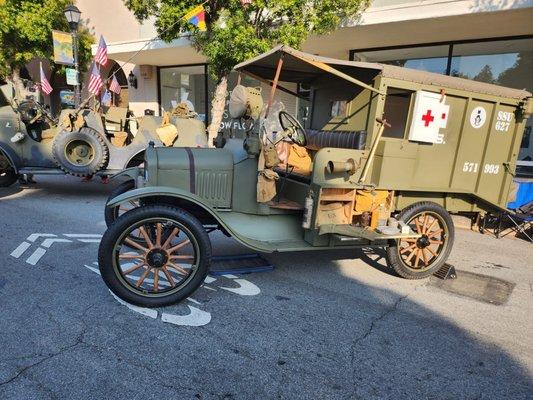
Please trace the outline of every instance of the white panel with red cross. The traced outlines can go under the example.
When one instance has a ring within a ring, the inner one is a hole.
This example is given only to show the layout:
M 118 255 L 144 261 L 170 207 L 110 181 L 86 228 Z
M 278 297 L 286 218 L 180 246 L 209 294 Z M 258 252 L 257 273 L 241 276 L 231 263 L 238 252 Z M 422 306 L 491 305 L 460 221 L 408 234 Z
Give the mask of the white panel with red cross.
M 445 104 L 445 96 L 437 93 L 422 91 L 417 91 L 414 104 L 413 117 L 408 135 L 409 140 L 430 143 L 439 143 L 439 129 L 446 128 L 450 106 Z

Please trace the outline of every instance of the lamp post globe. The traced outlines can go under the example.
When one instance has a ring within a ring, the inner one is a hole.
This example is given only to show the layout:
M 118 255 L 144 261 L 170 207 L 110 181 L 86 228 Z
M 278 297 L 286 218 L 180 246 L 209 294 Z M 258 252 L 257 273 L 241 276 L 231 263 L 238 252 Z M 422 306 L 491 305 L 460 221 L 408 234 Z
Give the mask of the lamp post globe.
M 73 49 L 74 67 L 76 71 L 76 75 L 75 96 L 75 106 L 77 109 L 81 101 L 80 96 L 80 85 L 78 53 L 78 41 L 77 32 L 80 21 L 81 16 L 81 12 L 75 5 L 71 4 L 64 9 L 64 14 L 69 24 L 73 41 Z
M 75 6 L 75 5 L 71 4 L 65 8 L 64 13 L 72 31 L 77 31 L 78 26 L 80 21 L 81 13 L 79 9 Z

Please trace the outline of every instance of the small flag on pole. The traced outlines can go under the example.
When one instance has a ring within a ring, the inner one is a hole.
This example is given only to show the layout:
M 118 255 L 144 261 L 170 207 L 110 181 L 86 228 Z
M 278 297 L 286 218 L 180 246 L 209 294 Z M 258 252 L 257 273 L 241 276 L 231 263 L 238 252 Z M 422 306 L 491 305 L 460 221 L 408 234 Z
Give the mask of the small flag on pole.
M 98 94 L 100 90 L 103 85 L 103 81 L 101 77 L 97 68 L 96 64 L 95 62 L 92 69 L 88 86 L 88 91 L 93 94 Z
M 116 94 L 120 94 L 121 88 L 115 76 L 114 74 L 111 82 L 108 89 Z
M 50 95 L 50 94 L 53 90 L 45 75 L 43 70 L 42 63 L 40 63 L 40 85 L 42 90 L 46 95 Z
M 206 31 L 205 14 L 205 9 L 203 5 L 199 5 L 190 10 L 183 18 L 189 23 L 196 26 L 200 31 Z
M 107 50 L 107 46 L 103 36 L 100 36 L 100 39 L 97 51 L 95 57 L 95 62 L 105 67 L 108 61 Z

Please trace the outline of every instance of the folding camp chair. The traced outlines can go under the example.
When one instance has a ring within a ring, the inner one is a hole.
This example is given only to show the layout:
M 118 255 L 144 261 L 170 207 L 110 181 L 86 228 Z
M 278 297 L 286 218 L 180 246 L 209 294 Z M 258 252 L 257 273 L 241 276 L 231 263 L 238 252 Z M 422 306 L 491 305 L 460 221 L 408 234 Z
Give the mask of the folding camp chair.
M 518 186 L 515 200 L 507 205 L 508 211 L 495 215 L 488 215 L 484 218 L 480 228 L 481 233 L 487 229 L 487 225 L 491 226 L 497 238 L 503 237 L 513 232 L 519 233 L 523 235 L 533 242 L 533 215 L 533 181 L 520 179 L 516 179 L 515 182 Z
M 515 210 L 515 213 L 502 213 L 499 218 L 498 225 L 495 229 L 495 234 L 497 238 L 503 237 L 514 231 L 514 232 L 523 234 L 526 237 L 533 243 L 533 238 L 528 231 L 533 229 L 533 201 Z M 507 233 L 501 234 L 508 229 L 502 229 L 502 227 L 506 221 L 511 221 L 513 225 L 509 229 Z

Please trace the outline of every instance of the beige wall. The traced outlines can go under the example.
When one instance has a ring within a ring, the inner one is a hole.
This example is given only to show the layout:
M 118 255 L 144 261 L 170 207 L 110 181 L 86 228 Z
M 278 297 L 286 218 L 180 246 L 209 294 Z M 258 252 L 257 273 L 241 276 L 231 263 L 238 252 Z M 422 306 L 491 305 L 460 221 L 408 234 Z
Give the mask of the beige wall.
M 124 5 L 123 0 L 77 0 L 76 4 L 82 13 L 82 18 L 89 29 L 98 41 L 99 36 L 103 35 L 107 43 L 149 38 L 154 36 L 154 32 L 153 23 L 141 24 L 136 20 L 134 16 Z

